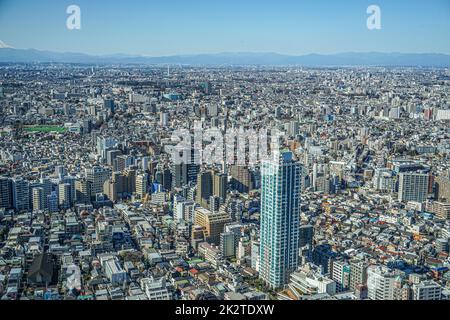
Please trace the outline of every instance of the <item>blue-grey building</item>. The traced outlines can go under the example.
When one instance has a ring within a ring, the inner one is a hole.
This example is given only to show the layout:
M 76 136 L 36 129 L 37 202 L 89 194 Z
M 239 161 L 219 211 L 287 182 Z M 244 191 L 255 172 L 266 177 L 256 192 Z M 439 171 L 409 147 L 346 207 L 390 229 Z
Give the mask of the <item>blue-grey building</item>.
M 262 184 L 261 193 L 261 219 L 260 236 L 261 240 L 260 249 L 260 268 L 259 272 L 260 278 L 266 282 L 271 288 L 281 288 L 288 280 L 290 274 L 298 267 L 299 247 L 300 201 L 301 179 L 301 166 L 298 162 L 294 160 L 292 152 L 285 150 L 281 150 L 276 160 L 263 160 L 261 166 L 261 180 Z

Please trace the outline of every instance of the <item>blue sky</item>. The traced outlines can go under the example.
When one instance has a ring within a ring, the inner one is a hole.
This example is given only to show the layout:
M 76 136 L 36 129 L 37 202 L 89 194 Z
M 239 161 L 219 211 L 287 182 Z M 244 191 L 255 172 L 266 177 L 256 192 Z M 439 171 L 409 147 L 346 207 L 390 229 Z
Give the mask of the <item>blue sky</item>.
M 129 0 L 125 1 L 109 0 L 0 0 L 0 40 L 16 48 L 33 48 L 45 50 L 79 52 L 94 54 L 110 54 L 119 53 L 157 56 L 162 55 L 229 52 L 273 52 L 289 54 L 356 52 L 371 52 L 450 53 L 450 0 L 269 0 Z M 66 7 L 76 3 L 81 9 L 81 30 L 67 30 L 66 25 Z M 382 29 L 369 31 L 366 26 L 367 15 L 366 10 L 371 3 L 380 6 Z

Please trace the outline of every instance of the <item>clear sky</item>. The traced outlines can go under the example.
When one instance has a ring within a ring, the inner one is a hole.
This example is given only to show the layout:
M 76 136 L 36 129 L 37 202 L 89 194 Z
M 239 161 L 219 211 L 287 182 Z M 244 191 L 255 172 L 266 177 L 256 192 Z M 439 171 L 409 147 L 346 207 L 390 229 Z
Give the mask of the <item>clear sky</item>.
M 0 0 L 0 40 L 16 48 L 32 48 L 63 52 L 80 52 L 92 54 L 110 54 L 119 53 L 157 56 L 162 55 L 228 52 L 273 52 L 289 54 L 356 52 L 371 52 L 450 53 L 450 0 L 125 0 Z M 66 7 L 76 3 L 81 9 L 81 30 L 67 30 L 66 25 Z M 372 4 L 378 5 L 381 9 L 382 30 L 368 30 L 366 24 L 367 17 L 366 8 Z

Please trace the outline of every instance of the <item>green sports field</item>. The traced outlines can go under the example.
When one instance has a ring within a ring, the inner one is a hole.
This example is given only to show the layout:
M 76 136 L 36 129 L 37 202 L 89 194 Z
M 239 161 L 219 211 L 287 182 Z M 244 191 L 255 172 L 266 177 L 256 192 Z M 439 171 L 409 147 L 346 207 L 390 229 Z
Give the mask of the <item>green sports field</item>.
M 57 126 L 26 126 L 24 129 L 29 132 L 65 132 L 67 129 L 65 127 Z

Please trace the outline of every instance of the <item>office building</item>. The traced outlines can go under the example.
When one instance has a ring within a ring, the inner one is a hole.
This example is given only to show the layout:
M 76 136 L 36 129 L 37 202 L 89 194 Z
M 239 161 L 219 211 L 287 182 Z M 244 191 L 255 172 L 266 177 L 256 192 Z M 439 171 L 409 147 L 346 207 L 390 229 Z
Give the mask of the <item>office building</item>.
M 205 208 L 208 208 L 209 197 L 213 195 L 213 173 L 210 169 L 206 171 L 202 172 L 198 175 L 197 184 L 196 202 Z
M 194 224 L 203 227 L 205 239 L 209 242 L 218 245 L 220 244 L 220 235 L 224 230 L 225 225 L 231 222 L 231 218 L 227 213 L 219 212 L 212 212 L 209 210 L 202 207 L 196 208 L 194 213 L 195 217 Z

